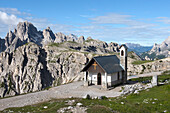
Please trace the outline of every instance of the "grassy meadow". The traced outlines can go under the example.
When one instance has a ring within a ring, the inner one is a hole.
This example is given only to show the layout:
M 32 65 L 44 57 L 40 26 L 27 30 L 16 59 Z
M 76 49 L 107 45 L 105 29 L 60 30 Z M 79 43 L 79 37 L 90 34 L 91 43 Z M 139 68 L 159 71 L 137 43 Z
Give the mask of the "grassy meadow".
M 106 97 L 102 99 L 89 99 L 91 98 L 85 99 L 78 98 L 60 99 L 53 99 L 47 102 L 40 103 L 38 104 L 21 107 L 15 108 L 8 108 L 0 112 L 5 113 L 11 112 L 20 113 L 24 113 L 28 112 L 33 113 L 31 112 L 38 113 L 55 113 L 61 108 L 70 106 L 74 107 L 78 103 L 82 103 L 84 108 L 85 106 L 87 109 L 87 113 L 110 113 L 114 112 L 123 113 L 164 113 L 162 112 L 170 113 L 170 84 L 164 84 L 166 85 L 161 85 L 151 88 L 152 89 L 142 91 L 138 94 L 131 94 L 126 96 L 113 98 L 106 98 Z M 168 71 L 162 74 L 162 76 L 158 76 L 158 80 L 161 81 L 169 80 L 170 76 L 169 71 Z M 132 79 L 132 81 L 141 81 L 150 79 L 150 77 L 145 77 L 147 78 L 142 78 Z M 75 100 L 75 101 L 72 105 L 68 105 L 66 102 L 70 100 Z

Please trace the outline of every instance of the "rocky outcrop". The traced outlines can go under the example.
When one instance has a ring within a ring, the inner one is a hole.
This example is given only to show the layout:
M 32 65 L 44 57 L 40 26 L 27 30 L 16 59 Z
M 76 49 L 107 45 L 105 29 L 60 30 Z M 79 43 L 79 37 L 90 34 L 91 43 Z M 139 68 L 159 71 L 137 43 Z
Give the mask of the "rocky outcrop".
M 67 83 L 74 81 L 81 80 L 83 79 L 83 73 L 80 72 L 81 70 L 93 56 L 98 55 L 102 55 L 117 54 L 119 46 L 117 43 L 112 42 L 108 44 L 103 41 L 93 39 L 89 36 L 86 41 L 83 36 L 78 38 L 74 34 L 66 35 L 59 33 L 54 34 L 49 27 L 42 32 L 37 30 L 31 23 L 27 22 L 23 22 L 18 24 L 17 29 L 14 30 L 14 32 L 10 31 L 6 36 L 5 39 L 0 39 L 1 43 L 0 48 L 1 51 L 0 56 L 0 96 L 2 97 L 9 96 L 31 92 L 38 91 L 49 87 Z M 141 60 L 139 56 L 134 53 L 130 53 L 130 58 L 128 58 L 128 62 L 130 63 L 135 60 Z M 129 72 L 132 71 L 134 72 L 141 71 L 136 69 L 138 67 L 132 67 Z
M 92 56 L 92 55 L 79 52 L 69 52 L 65 51 L 65 52 L 61 51 L 56 47 L 50 46 L 43 48 L 31 42 L 19 47 L 15 50 L 16 51 L 10 53 L 8 52 L 2 52 L 0 55 L 0 97 L 4 97 L 9 96 L 20 94 L 37 91 L 44 89 L 48 87 L 68 83 L 73 81 L 82 80 L 84 74 L 80 72 L 81 70 L 88 61 Z
M 140 74 L 153 72 L 156 71 L 164 71 L 170 69 L 170 58 L 166 58 L 164 59 L 158 60 L 151 62 L 138 65 L 132 64 L 133 63 L 128 63 L 128 75 L 136 75 Z
M 37 28 L 32 24 L 28 22 L 21 22 L 17 25 L 17 29 L 14 29 L 14 32 L 10 31 L 7 34 L 5 38 L 5 44 L 7 49 L 5 50 L 8 52 L 13 52 L 14 50 L 20 46 L 21 46 L 29 42 L 33 42 L 39 45 L 41 45 L 42 37 L 41 32 L 37 31 Z
M 77 37 L 77 36 L 73 34 L 68 34 L 70 35 L 66 36 L 66 38 L 67 36 L 66 41 L 71 41 L 76 42 L 78 38 Z
M 154 45 L 150 52 L 148 53 L 150 54 L 155 53 L 157 55 L 165 55 L 165 57 L 170 57 L 170 35 L 167 39 L 160 44 L 154 44 Z
M 73 52 L 69 51 L 62 52 L 64 51 L 60 51 L 55 47 L 48 47 L 47 52 L 47 66 L 49 70 L 50 71 L 53 78 L 55 78 L 55 82 L 52 84 L 55 86 L 59 84 L 62 84 L 74 81 L 81 80 L 82 80 L 83 76 L 83 73 L 80 72 L 81 70 L 92 56 L 91 54 L 87 54 L 79 52 Z
M 0 37 L 0 52 L 4 51 L 6 48 L 5 43 L 5 39 L 1 39 Z
M 119 45 L 116 43 L 111 42 L 110 44 L 109 42 L 107 49 L 112 52 L 119 52 Z
M 79 43 L 83 44 L 85 40 L 84 36 L 80 36 L 77 41 Z
M 26 42 L 24 41 L 29 42 L 33 42 L 39 45 L 40 45 L 40 43 L 42 39 L 41 32 L 37 31 L 37 29 L 33 24 L 26 21 L 27 22 L 21 22 L 17 25 L 17 29 L 16 32 L 17 30 L 16 36 L 19 37 L 22 42 Z
M 24 45 L 16 49 L 17 50 L 11 53 L 6 52 L 2 52 L 0 55 L 0 84 L 1 82 L 0 95 L 1 97 L 14 95 L 31 92 L 41 90 L 47 87 L 51 86 L 53 79 L 50 73 L 47 68 L 46 55 L 47 55 L 45 51 L 34 43 L 29 43 L 28 45 Z
M 54 34 L 50 28 L 49 26 L 48 28 L 43 30 L 43 38 L 44 36 L 42 43 L 45 45 L 50 44 L 48 43 L 54 42 L 56 38 Z
M 56 33 L 55 36 L 56 38 L 54 42 L 56 43 L 60 43 L 63 42 L 67 40 L 65 35 L 63 33 L 59 32 L 60 33 Z
M 1 43 L 2 41 L 1 48 L 2 48 L 0 52 L 6 50 L 6 52 L 11 52 L 15 51 L 15 49 L 27 43 L 32 42 L 42 47 L 46 46 L 49 44 L 54 43 L 73 42 L 72 47 L 70 43 L 67 47 L 80 51 L 89 52 L 100 53 L 98 54 L 105 53 L 114 52 L 118 52 L 118 47 L 120 46 L 116 43 L 112 43 L 108 44 L 106 42 L 98 40 L 93 39 L 90 37 L 87 38 L 87 40 L 85 40 L 84 36 L 80 36 L 79 38 L 75 35 L 74 34 L 66 35 L 60 32 L 55 34 L 53 32 L 50 28 L 49 26 L 48 28 L 41 31 L 37 31 L 37 29 L 32 23 L 25 21 L 27 22 L 21 22 L 17 25 L 17 29 L 14 29 L 14 32 L 10 31 L 7 34 L 5 38 L 5 48 L 3 45 L 4 43 L 2 39 Z M 73 44 L 76 43 L 77 43 L 77 45 Z

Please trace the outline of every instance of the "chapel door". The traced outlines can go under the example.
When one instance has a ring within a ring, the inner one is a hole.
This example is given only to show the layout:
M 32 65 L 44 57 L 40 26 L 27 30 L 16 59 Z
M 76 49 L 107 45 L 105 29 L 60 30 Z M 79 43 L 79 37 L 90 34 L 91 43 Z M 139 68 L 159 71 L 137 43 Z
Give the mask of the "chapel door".
M 98 73 L 97 78 L 97 84 L 100 85 L 101 85 L 101 73 Z

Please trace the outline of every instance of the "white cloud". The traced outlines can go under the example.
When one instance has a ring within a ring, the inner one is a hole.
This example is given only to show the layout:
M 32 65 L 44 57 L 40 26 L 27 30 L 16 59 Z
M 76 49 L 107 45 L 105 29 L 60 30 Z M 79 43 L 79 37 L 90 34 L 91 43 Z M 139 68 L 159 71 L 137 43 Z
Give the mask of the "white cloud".
M 134 19 L 133 20 L 134 16 L 128 15 L 124 15 L 113 13 L 108 14 L 103 16 L 98 16 L 94 18 L 90 18 L 91 21 L 92 19 L 92 23 L 99 24 L 119 24 L 129 26 L 138 27 L 142 28 L 140 27 L 147 27 L 154 26 L 154 24 L 147 24 L 143 22 L 139 21 L 136 20 L 138 19 Z
M 110 14 L 102 16 L 94 17 L 96 18 L 92 18 L 90 19 L 94 21 L 94 23 L 101 24 L 123 24 L 131 22 L 132 21 L 128 18 L 132 17 L 129 15 L 122 15 L 113 13 L 111 14 Z
M 153 20 L 151 21 L 146 21 L 146 22 L 142 20 L 134 19 L 136 17 L 129 15 L 122 15 L 113 13 L 111 14 L 100 16 L 98 16 L 94 18 L 90 18 L 88 19 L 92 21 L 88 25 L 79 27 L 79 31 L 78 29 L 77 32 L 78 36 L 80 33 L 84 35 L 88 35 L 87 34 L 95 38 L 109 42 L 111 41 L 121 43 L 131 42 L 135 43 L 139 43 L 143 45 L 151 45 L 156 42 L 157 43 L 159 43 L 163 41 L 170 33 L 168 28 L 162 27 L 152 22 L 156 20 L 151 19 Z
M 157 19 L 158 22 L 162 22 L 166 24 L 170 24 L 170 18 L 168 17 L 157 17 L 158 21 Z
M 19 11 L 17 10 L 19 9 L 13 8 L 0 8 L 0 11 L 5 12 L 10 14 L 14 14 L 18 15 L 22 13 Z
M 23 21 L 23 19 L 19 18 L 18 19 L 15 15 L 11 14 L 13 15 L 8 15 L 7 13 L 0 11 L 0 20 L 1 24 L 5 24 L 10 26 L 10 25 L 14 26 L 12 25 L 17 25 L 17 23 Z
M 0 11 L 4 12 L 8 14 L 20 15 L 24 15 L 31 16 L 31 14 L 26 12 L 22 12 L 15 8 L 0 8 Z
M 12 30 L 15 26 L 16 28 L 16 26 L 19 22 L 24 21 L 22 18 L 18 18 L 16 15 L 12 14 L 10 15 L 4 12 L 0 11 L 0 26 L 1 24 L 0 28 L 0 32 L 2 35 L 4 37 L 6 33 L 10 30 Z
M 66 24 L 58 23 L 54 23 L 50 22 L 48 18 L 37 18 L 33 16 L 24 15 L 24 12 L 21 12 L 14 8 L 0 8 L 0 34 L 6 34 L 10 28 L 11 30 L 21 21 L 22 21 L 26 20 L 32 23 L 36 26 L 38 30 L 42 30 L 48 27 L 48 26 L 52 29 L 54 33 L 61 32 L 65 33 L 66 35 L 71 33 L 80 36 L 80 35 L 84 35 L 86 37 L 90 36 L 93 38 L 98 39 L 109 42 L 111 41 L 119 43 L 127 43 L 125 42 L 139 43 L 143 45 L 151 45 L 156 42 L 157 43 L 161 43 L 170 33 L 170 27 L 162 27 L 159 25 L 152 22 L 155 21 L 163 22 L 166 24 L 170 24 L 170 18 L 164 17 L 160 17 L 154 20 L 155 19 L 153 19 L 149 21 L 144 21 L 143 19 L 137 20 L 134 16 L 130 15 L 123 15 L 114 13 L 106 14 L 108 15 L 96 16 L 97 17 L 86 15 L 81 15 L 79 16 L 83 18 L 88 20 L 87 21 L 86 23 L 82 22 L 82 23 L 70 25 L 70 23 Z M 19 17 L 18 16 L 18 15 L 23 15 Z

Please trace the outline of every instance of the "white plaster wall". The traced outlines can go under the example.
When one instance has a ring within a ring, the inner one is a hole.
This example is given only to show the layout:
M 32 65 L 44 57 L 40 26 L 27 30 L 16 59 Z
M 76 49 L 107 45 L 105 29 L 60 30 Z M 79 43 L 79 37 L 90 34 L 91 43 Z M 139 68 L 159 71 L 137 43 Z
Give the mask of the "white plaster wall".
M 106 78 L 105 80 L 105 74 L 103 74 L 102 77 L 102 83 L 105 83 Z M 111 76 L 107 75 L 107 82 L 111 82 Z
M 110 73 L 107 77 L 107 82 L 111 82 L 111 75 Z
M 127 52 L 125 51 L 127 51 L 125 47 L 121 47 L 120 50 L 120 57 L 124 57 L 127 56 Z M 124 56 L 121 56 L 121 52 L 123 49 L 124 52 Z
M 98 85 L 97 84 L 97 74 L 99 73 L 89 73 L 89 75 L 88 79 L 90 82 L 90 84 L 92 80 L 92 84 Z M 107 80 L 108 84 L 110 82 L 116 81 L 118 78 L 117 77 L 117 73 L 112 73 L 114 74 L 108 74 L 107 76 Z M 101 75 L 102 79 L 101 77 L 102 81 L 100 82 L 105 83 L 105 79 L 106 81 L 105 77 L 105 73 L 101 73 Z M 122 78 L 122 72 L 119 72 L 120 78 L 121 80 Z
M 97 84 L 97 74 L 99 73 L 89 73 L 89 75 L 88 79 L 90 82 L 90 84 L 92 80 L 92 84 L 98 85 Z M 102 79 L 101 77 L 103 83 L 103 80 L 105 80 L 104 77 L 105 76 L 104 73 L 101 73 L 101 75 Z

